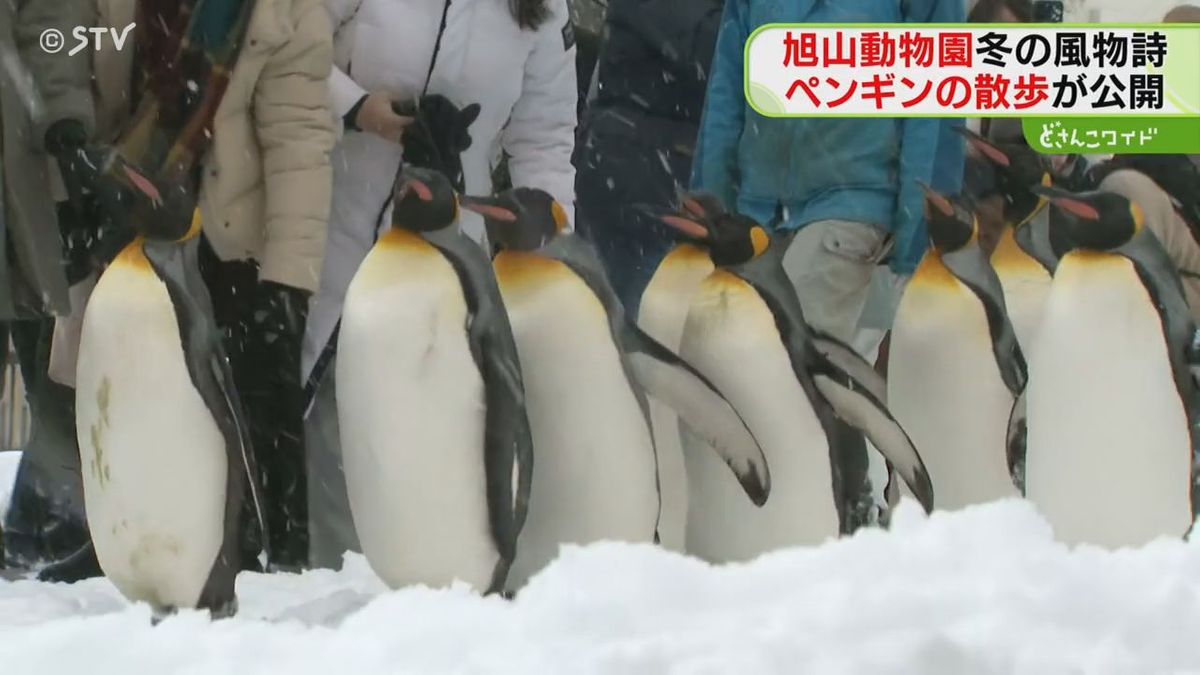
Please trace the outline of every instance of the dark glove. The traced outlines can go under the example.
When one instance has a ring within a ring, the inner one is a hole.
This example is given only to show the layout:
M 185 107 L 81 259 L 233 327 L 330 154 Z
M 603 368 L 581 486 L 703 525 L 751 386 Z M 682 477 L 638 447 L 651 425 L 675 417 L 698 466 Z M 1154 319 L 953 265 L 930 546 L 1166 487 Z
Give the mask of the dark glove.
M 303 437 L 304 392 L 300 378 L 300 353 L 307 320 L 309 292 L 270 281 L 259 281 L 246 323 L 245 350 L 242 360 L 241 392 L 250 422 L 252 441 L 263 480 L 271 551 L 275 563 L 287 569 L 306 565 L 308 556 L 307 490 L 305 448 Z
M 397 114 L 414 117 L 413 123 L 406 127 L 401 139 L 404 149 L 404 162 L 413 166 L 432 169 L 443 173 L 460 192 L 465 190 L 461 154 L 473 144 L 468 129 L 478 116 L 481 108 L 478 104 L 471 104 L 461 109 L 441 94 L 425 95 L 414 106 L 396 105 Z

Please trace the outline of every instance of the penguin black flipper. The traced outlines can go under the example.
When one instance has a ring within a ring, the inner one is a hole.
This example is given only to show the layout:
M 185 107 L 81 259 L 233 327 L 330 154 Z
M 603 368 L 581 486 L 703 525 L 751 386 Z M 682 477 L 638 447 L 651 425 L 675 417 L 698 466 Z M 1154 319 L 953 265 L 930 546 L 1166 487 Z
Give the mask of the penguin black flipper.
M 1147 229 L 1143 229 L 1128 242 L 1114 251 L 1130 259 L 1159 314 L 1176 387 L 1188 418 L 1192 450 L 1192 484 L 1191 499 L 1193 520 L 1200 515 L 1200 392 L 1193 374 L 1194 353 L 1192 348 L 1197 329 L 1186 300 L 1177 268 L 1155 235 Z
M 1027 220 L 1015 226 L 1014 238 L 1019 248 L 1037 262 L 1053 277 L 1059 260 L 1063 252 L 1056 251 L 1049 224 L 1049 220 L 1052 214 L 1047 201 L 1043 200 L 1039 207 L 1033 212 Z
M 1015 399 L 1008 423 L 1006 438 L 1007 461 L 1008 469 L 1014 485 L 1021 494 L 1025 494 L 1025 479 L 1024 475 L 1027 443 L 1026 392 L 1022 391 Z
M 833 364 L 827 362 L 814 368 L 812 375 L 816 389 L 840 419 L 862 432 L 887 460 L 889 465 L 905 482 L 926 511 L 931 513 L 934 503 L 932 483 L 922 458 L 908 435 L 883 404 L 867 390 L 857 385 L 850 375 Z
M 624 328 L 623 342 L 636 378 L 649 393 L 676 411 L 688 426 L 706 443 L 716 451 L 724 462 L 733 472 L 749 498 L 758 506 L 765 504 L 770 492 L 769 468 L 761 447 L 739 414 L 709 380 L 673 352 L 659 343 L 631 322 L 627 322 Z
M 500 556 L 488 593 L 503 590 L 509 569 L 516 554 L 517 539 L 527 516 L 533 464 L 533 443 L 525 406 L 525 395 L 521 368 L 510 322 L 489 260 L 478 244 L 454 228 L 424 233 L 423 237 L 446 257 L 458 274 L 469 313 L 468 342 L 485 387 L 486 411 L 485 465 L 490 522 L 494 541 Z
M 197 258 L 198 238 L 181 243 L 148 241 L 143 246 L 146 256 L 159 279 L 166 285 L 178 322 L 185 361 L 193 384 L 212 415 L 224 438 L 227 455 L 226 507 L 223 543 L 200 597 L 197 607 L 210 610 L 215 615 L 223 615 L 236 610 L 234 583 L 240 567 L 241 520 L 242 502 L 247 481 L 264 548 L 269 540 L 258 478 L 258 472 L 249 435 L 249 426 L 233 378 L 220 331 L 215 323 L 210 297 L 199 271 Z
M 614 341 L 619 347 L 627 376 L 641 388 L 674 409 L 687 424 L 713 447 L 733 472 L 751 500 L 758 506 L 766 502 L 770 487 L 769 470 L 761 448 L 739 415 L 713 384 L 673 352 L 642 331 L 628 318 L 618 297 L 613 289 L 593 248 L 584 240 L 572 234 L 561 234 L 541 249 L 541 253 L 566 265 L 586 283 L 601 303 L 609 318 Z
M 985 311 L 990 333 L 994 356 L 1003 382 L 1014 396 L 1018 395 L 1024 390 L 1028 376 L 1027 365 L 1008 316 L 1002 288 L 998 276 L 978 246 L 969 246 L 957 251 L 942 254 L 942 261 L 954 276 L 971 290 L 981 303 Z
M 812 334 L 813 348 L 823 357 L 849 375 L 859 386 L 864 388 L 879 401 L 886 404 L 887 400 L 887 388 L 886 379 L 868 362 L 851 347 L 833 337 L 813 329 Z
M 727 269 L 750 285 L 763 301 L 772 315 L 795 376 L 805 393 L 827 436 L 832 485 L 842 533 L 849 534 L 865 523 L 873 500 L 869 476 L 869 461 L 862 435 L 836 413 L 817 389 L 811 371 L 813 360 L 822 358 L 814 343 L 814 332 L 805 319 L 798 297 L 782 265 L 783 254 L 792 237 L 774 235 L 767 249 L 760 256 Z

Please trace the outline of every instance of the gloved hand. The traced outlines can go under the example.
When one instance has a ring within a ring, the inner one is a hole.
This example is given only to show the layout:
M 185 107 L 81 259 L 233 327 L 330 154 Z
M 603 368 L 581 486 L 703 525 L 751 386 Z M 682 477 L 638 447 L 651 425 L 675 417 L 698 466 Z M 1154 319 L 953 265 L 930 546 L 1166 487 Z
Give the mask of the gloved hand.
M 436 170 L 446 175 L 459 192 L 465 191 L 461 154 L 473 144 L 468 129 L 478 116 L 481 109 L 479 103 L 471 104 L 461 109 L 442 95 L 433 94 L 422 97 L 414 106 L 397 104 L 393 108 L 398 115 L 414 117 L 414 121 L 405 128 L 401 138 L 404 161 L 409 165 Z
M 242 397 L 249 418 L 254 449 L 262 475 L 273 562 L 285 568 L 300 568 L 308 563 L 307 487 L 305 478 L 305 446 L 303 438 L 304 392 L 300 377 L 300 352 L 307 321 L 309 292 L 264 280 L 259 282 L 246 320 L 245 350 L 243 357 Z

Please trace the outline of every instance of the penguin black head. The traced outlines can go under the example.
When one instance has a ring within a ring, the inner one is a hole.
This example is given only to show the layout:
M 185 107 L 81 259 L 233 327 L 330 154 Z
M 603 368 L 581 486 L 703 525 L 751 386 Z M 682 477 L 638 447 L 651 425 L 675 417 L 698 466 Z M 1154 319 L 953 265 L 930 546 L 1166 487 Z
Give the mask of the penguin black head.
M 770 237 L 765 229 L 752 219 L 741 214 L 727 212 L 715 197 L 705 194 L 689 194 L 682 197 L 679 214 L 663 216 L 662 221 L 675 229 L 685 240 L 700 244 L 708 248 L 714 265 L 724 267 L 739 265 L 754 259 L 763 254 L 770 246 Z
M 568 222 L 566 211 L 549 193 L 537 188 L 522 187 L 507 190 L 492 197 L 476 197 L 464 196 L 461 201 L 463 207 L 476 212 L 484 216 L 489 241 L 498 249 L 525 251 L 538 250 L 566 229 Z
M 458 220 L 458 199 L 455 191 L 449 180 L 441 173 L 434 170 L 405 166 L 394 185 L 392 226 L 416 232 L 431 232 L 453 225 Z
M 157 242 L 174 242 L 185 241 L 199 234 L 199 218 L 197 214 L 197 200 L 193 186 L 194 181 L 182 180 L 168 186 L 163 186 L 113 152 L 106 161 L 106 172 L 97 180 L 97 191 L 109 208 L 121 212 L 145 240 Z
M 1052 237 L 1057 237 L 1070 248 L 1078 248 L 1097 251 L 1107 251 L 1119 248 L 1140 232 L 1144 226 L 1144 215 L 1138 204 L 1119 194 L 1108 192 L 1071 193 L 1055 188 L 1040 187 L 1033 189 L 1036 193 L 1047 198 L 1054 209 L 1050 222 Z
M 925 212 L 929 235 L 934 248 L 943 253 L 950 253 L 961 249 L 966 246 L 978 235 L 978 225 L 975 216 L 959 199 L 946 197 L 925 184 L 918 182 L 925 194 Z
M 1051 186 L 1053 174 L 1049 160 L 1024 143 L 1001 143 L 993 142 L 964 127 L 956 127 L 957 131 L 996 169 L 999 186 L 1006 201 L 1006 215 L 1011 221 L 1022 222 L 1038 205 L 1039 199 L 1030 189 L 1035 186 Z

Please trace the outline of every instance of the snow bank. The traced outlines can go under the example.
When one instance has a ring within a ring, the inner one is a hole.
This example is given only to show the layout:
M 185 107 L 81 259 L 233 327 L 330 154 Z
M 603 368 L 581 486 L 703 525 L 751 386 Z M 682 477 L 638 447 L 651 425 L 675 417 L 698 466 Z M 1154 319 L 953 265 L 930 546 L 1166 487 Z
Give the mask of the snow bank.
M 251 673 L 300 675 L 310 673 L 851 673 L 1158 672 L 1200 669 L 1200 545 L 1165 540 L 1136 551 L 1068 550 L 1052 541 L 1048 527 L 1025 502 L 1014 500 L 927 519 L 910 503 L 898 514 L 894 532 L 872 531 L 818 548 L 781 551 L 746 565 L 716 567 L 647 546 L 608 544 L 569 549 L 513 602 L 472 596 L 466 589 L 385 591 L 361 558 L 352 556 L 342 572 L 316 571 L 300 575 L 244 575 L 238 580 L 242 612 L 236 619 L 214 623 L 191 611 L 151 628 L 148 608 L 128 605 L 106 581 L 94 580 L 71 587 L 24 582 L 0 582 L 0 666 L 5 674 Z

